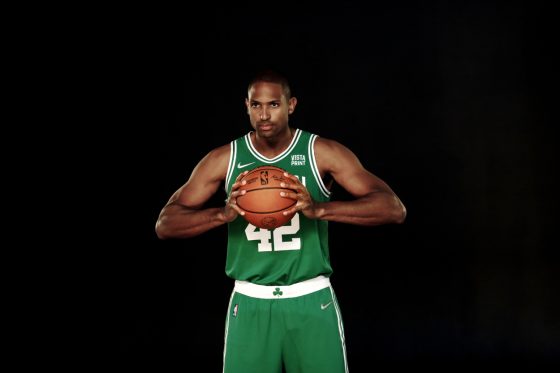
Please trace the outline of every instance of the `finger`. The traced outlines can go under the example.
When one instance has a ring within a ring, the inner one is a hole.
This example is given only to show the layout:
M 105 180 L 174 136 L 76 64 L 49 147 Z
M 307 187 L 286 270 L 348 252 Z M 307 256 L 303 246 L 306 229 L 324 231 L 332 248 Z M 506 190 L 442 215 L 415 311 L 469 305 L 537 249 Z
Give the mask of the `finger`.
M 230 204 L 230 207 L 235 210 L 238 214 L 243 216 L 244 214 L 245 216 L 245 211 L 244 211 L 236 204 Z
M 283 188 L 294 190 L 296 192 L 303 192 L 305 188 L 302 184 L 299 184 L 282 182 L 281 181 L 280 186 Z
M 235 199 L 238 197 L 246 194 L 247 191 L 245 190 L 232 190 L 230 193 L 230 199 L 236 200 Z
M 280 196 L 286 198 L 292 199 L 293 200 L 297 200 L 298 198 L 298 194 L 296 192 L 282 191 L 281 193 L 280 191 Z
M 300 180 L 294 175 L 290 174 L 287 172 L 285 172 L 284 175 L 285 176 L 292 182 L 296 184 L 301 184 Z
M 290 214 L 295 214 L 298 210 L 295 206 L 298 206 L 296 205 L 298 204 L 294 205 L 294 207 L 291 208 L 287 210 L 283 211 L 283 215 L 286 216 Z
M 237 182 L 249 172 L 248 170 L 243 171 L 245 172 L 240 173 L 237 177 L 235 181 Z
M 232 191 L 236 190 L 240 187 L 246 184 L 247 183 L 246 180 L 244 180 L 240 182 L 238 181 L 234 182 L 234 184 L 232 184 L 232 189 L 231 189 Z
M 231 209 L 235 211 L 236 213 L 240 215 L 244 215 L 245 213 L 244 211 L 240 209 L 236 202 L 236 200 L 235 198 L 231 198 L 226 201 L 226 207 Z

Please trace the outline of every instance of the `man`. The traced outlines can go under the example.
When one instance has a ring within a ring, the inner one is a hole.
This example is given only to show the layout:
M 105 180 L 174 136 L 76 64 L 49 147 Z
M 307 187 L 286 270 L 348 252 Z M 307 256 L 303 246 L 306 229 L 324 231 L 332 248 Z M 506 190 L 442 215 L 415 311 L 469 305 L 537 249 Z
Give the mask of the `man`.
M 291 96 L 288 80 L 274 71 L 263 71 L 249 83 L 246 105 L 253 131 L 227 144 L 211 150 L 196 166 L 187 182 L 176 191 L 162 210 L 156 224 L 156 233 L 160 239 L 193 237 L 223 224 L 228 224 L 228 243 L 225 273 L 235 281 L 227 313 L 224 353 L 224 373 L 278 373 L 284 365 L 285 372 L 348 372 L 342 320 L 339 307 L 329 279 L 332 270 L 329 258 L 328 221 L 368 226 L 403 222 L 407 213 L 404 205 L 385 182 L 364 168 L 354 153 L 342 144 L 289 126 L 289 116 L 296 110 L 297 98 Z M 289 181 L 285 186 L 296 191 L 281 196 L 298 201 L 288 213 L 296 212 L 290 222 L 273 230 L 257 228 L 243 218 L 244 212 L 236 203 L 236 198 L 245 192 L 239 190 L 241 177 L 251 169 L 265 164 L 283 168 Z M 349 201 L 330 201 L 330 189 L 335 181 L 355 198 Z M 215 194 L 222 184 L 228 196 L 224 207 L 205 207 L 205 203 Z

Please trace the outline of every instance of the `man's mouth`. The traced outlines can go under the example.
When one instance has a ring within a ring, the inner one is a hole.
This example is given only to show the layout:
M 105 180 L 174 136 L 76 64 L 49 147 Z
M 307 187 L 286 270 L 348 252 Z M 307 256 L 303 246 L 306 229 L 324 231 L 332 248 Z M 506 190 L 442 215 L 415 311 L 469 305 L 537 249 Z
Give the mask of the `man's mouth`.
M 270 123 L 262 123 L 258 124 L 259 129 L 264 130 L 271 130 L 273 127 L 274 126 Z

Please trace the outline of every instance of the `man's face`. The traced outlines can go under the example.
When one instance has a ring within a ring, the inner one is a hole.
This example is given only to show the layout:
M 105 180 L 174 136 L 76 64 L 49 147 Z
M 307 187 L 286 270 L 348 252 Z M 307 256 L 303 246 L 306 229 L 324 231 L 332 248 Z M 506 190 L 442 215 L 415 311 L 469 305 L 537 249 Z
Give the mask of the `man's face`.
M 283 93 L 282 87 L 279 83 L 262 82 L 258 82 L 249 89 L 246 104 L 251 124 L 258 136 L 270 138 L 283 131 L 287 128 L 289 115 L 293 112 L 296 102 L 295 98 L 287 100 Z

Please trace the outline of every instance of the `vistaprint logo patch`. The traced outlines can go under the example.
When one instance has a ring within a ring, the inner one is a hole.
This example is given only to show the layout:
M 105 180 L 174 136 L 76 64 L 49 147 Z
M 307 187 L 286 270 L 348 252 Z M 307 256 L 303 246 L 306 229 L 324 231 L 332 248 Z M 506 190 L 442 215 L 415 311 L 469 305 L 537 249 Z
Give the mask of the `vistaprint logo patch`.
M 304 166 L 306 161 L 305 155 L 300 154 L 296 154 L 291 156 L 291 165 L 294 166 Z

